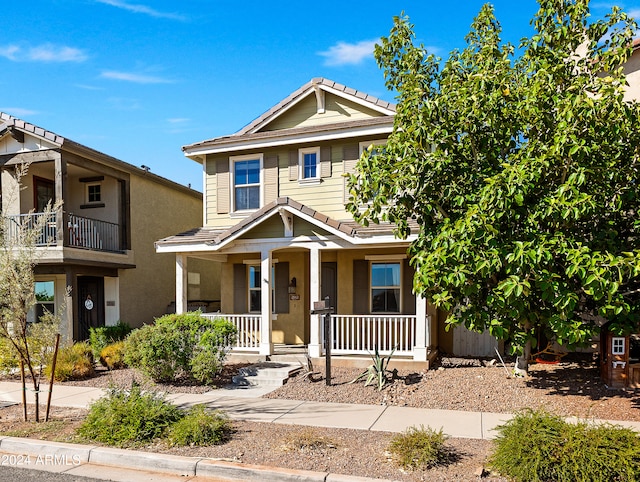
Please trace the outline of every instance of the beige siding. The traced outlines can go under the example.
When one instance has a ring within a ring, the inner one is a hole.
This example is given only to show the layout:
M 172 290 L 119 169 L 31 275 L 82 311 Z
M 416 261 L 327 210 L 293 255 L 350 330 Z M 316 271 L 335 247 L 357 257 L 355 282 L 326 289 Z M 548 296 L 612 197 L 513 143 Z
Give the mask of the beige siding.
M 139 176 L 132 176 L 130 193 L 131 211 L 131 247 L 135 256 L 136 269 L 119 270 L 120 284 L 120 319 L 134 326 L 152 322 L 154 317 L 162 315 L 170 303 L 175 300 L 175 254 L 156 254 L 154 246 L 154 241 L 201 225 L 202 217 L 202 201 L 197 197 L 181 192 Z M 219 265 L 212 263 L 205 264 L 193 262 L 187 269 L 193 271 L 201 267 L 201 296 L 212 299 L 219 299 Z
M 269 131 L 300 127 L 314 126 L 339 122 L 347 120 L 358 120 L 381 116 L 381 113 L 334 95 L 326 94 L 325 105 L 325 112 L 321 114 L 317 113 L 316 96 L 312 94 L 303 100 L 262 129 L 264 131 Z

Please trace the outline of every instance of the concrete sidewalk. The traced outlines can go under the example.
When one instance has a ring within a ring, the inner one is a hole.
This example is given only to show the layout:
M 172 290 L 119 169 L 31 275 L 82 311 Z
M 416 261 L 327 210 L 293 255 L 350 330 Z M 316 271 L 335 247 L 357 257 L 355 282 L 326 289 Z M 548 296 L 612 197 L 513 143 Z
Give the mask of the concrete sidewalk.
M 172 394 L 166 397 L 181 408 L 204 403 L 208 408 L 224 410 L 231 419 L 271 423 L 392 432 L 401 432 L 412 426 L 427 426 L 437 430 L 441 428 L 446 435 L 459 438 L 490 439 L 496 435 L 495 427 L 511 419 L 511 414 L 454 411 L 392 406 L 332 403 L 260 398 L 267 390 L 257 388 L 237 389 L 215 389 L 204 394 Z M 0 436 L 0 453 L 27 454 L 34 456 L 79 455 L 83 461 L 77 466 L 65 467 L 71 473 L 100 478 L 92 471 L 108 465 L 109 480 L 178 480 L 164 477 L 181 476 L 180 480 L 213 480 L 217 477 L 234 480 L 284 481 L 289 480 L 357 481 L 366 479 L 346 477 L 334 474 L 256 467 L 230 462 L 208 460 L 90 446 L 57 443 Z M 85 408 L 105 394 L 105 390 L 79 386 L 55 385 L 52 396 L 52 406 Z M 22 402 L 21 384 L 13 382 L 0 382 L 0 402 Z M 640 422 L 613 421 L 609 423 L 625 426 L 640 432 Z M 159 474 L 153 479 L 144 471 L 139 479 L 135 479 L 131 473 L 135 469 Z M 41 402 L 45 402 L 49 386 L 41 385 Z M 33 393 L 27 390 L 27 402 L 33 402 Z M 113 478 L 119 469 L 124 472 L 123 478 Z M 42 466 L 45 471 L 53 467 Z

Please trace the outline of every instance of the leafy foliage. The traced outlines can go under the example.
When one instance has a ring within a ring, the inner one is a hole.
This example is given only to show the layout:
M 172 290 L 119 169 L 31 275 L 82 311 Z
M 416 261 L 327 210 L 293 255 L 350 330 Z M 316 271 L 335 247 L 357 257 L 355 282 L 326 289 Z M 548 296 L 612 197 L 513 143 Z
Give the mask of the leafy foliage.
M 128 334 L 132 331 L 130 325 L 119 320 L 116 325 L 99 327 L 89 327 L 89 340 L 93 353 L 94 359 L 100 359 L 101 351 L 108 345 L 118 341 L 124 340 Z
M 227 440 L 232 429 L 231 423 L 226 415 L 219 411 L 208 412 L 204 405 L 194 405 L 185 416 L 171 426 L 168 432 L 167 437 L 170 444 L 176 446 L 203 446 L 223 443 Z
M 147 325 L 132 332 L 125 341 L 125 364 L 140 369 L 156 381 L 172 381 L 182 377 L 190 377 L 202 383 L 211 382 L 221 368 L 228 349 L 234 342 L 236 329 L 233 324 L 223 319 L 210 320 L 201 316 L 199 312 L 167 315 L 157 319 L 154 325 Z
M 587 482 L 624 481 L 634 481 L 640 479 L 640 437 L 633 430 L 617 426 L 607 425 L 594 425 L 584 422 L 573 424 L 566 422 L 561 418 L 543 411 L 529 411 L 519 413 L 511 420 L 497 429 L 499 433 L 494 442 L 494 450 L 489 462 L 491 467 L 514 480 L 523 482 L 570 481 L 578 480 Z
M 446 438 L 441 429 L 437 432 L 430 428 L 419 427 L 421 428 L 409 427 L 405 432 L 395 435 L 390 442 L 389 449 L 397 463 L 402 467 L 406 469 L 427 469 L 435 466 L 445 461 L 448 457 L 448 452 L 444 446 Z
M 78 433 L 81 437 L 111 445 L 122 447 L 139 445 L 151 441 L 164 435 L 170 426 L 181 419 L 183 415 L 179 409 L 167 401 L 160 395 L 152 393 L 142 393 L 139 386 L 134 384 L 129 391 L 112 388 L 106 397 L 101 398 L 92 404 L 86 419 L 78 429 Z
M 124 361 L 124 348 L 125 346 L 124 341 L 119 341 L 105 346 L 100 353 L 100 363 L 110 370 L 124 368 L 126 365 Z
M 624 97 L 626 80 L 622 67 L 631 55 L 636 23 L 616 6 L 605 19 L 591 21 L 588 0 L 539 0 L 540 8 L 533 19 L 534 35 L 521 41 L 518 58 L 512 45 L 501 43 L 501 29 L 490 5 L 485 5 L 473 21 L 465 49 L 453 51 L 445 62 L 414 43 L 413 27 L 406 17 L 396 17 L 389 36 L 376 46 L 375 54 L 389 87 L 399 93 L 393 132 L 384 147 L 365 151 L 349 181 L 351 198 L 348 208 L 361 223 L 388 221 L 395 223 L 397 236 L 409 236 L 411 219 L 418 221 L 419 231 L 410 248 L 411 262 L 416 269 L 414 289 L 449 314 L 447 321 L 509 340 L 515 354 L 529 350 L 539 331 L 569 347 L 587 344 L 607 320 L 615 333 L 635 329 L 640 318 L 640 202 L 639 183 L 640 107 Z

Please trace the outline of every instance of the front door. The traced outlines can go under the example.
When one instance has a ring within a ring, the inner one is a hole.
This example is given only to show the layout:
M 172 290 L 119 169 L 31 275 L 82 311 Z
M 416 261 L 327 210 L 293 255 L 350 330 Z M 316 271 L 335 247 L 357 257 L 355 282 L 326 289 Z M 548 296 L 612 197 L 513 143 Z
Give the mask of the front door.
M 78 296 L 77 300 L 78 306 L 78 317 L 79 323 L 77 340 L 85 340 L 89 338 L 89 328 L 105 326 L 104 291 L 104 279 L 101 277 L 85 276 L 78 276 Z
M 49 203 L 53 203 L 55 199 L 55 189 L 54 182 L 50 180 L 34 176 L 34 207 L 36 212 L 43 212 Z

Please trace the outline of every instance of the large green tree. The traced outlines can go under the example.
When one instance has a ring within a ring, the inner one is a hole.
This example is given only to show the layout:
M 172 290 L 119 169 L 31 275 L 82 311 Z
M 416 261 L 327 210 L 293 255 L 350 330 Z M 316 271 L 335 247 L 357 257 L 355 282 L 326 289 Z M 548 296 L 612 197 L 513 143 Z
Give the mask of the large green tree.
M 463 50 L 455 50 L 444 61 L 414 42 L 413 26 L 406 17 L 396 17 L 390 35 L 377 44 L 374 55 L 384 72 L 387 87 L 397 92 L 397 110 L 393 131 L 384 148 L 370 148 L 362 157 L 350 182 L 352 197 L 348 207 L 360 223 L 387 221 L 396 223 L 398 236 L 406 237 L 410 231 L 408 219 L 416 219 L 420 228 L 409 252 L 416 271 L 413 288 L 449 314 L 447 322 L 480 331 L 487 329 L 498 338 L 509 340 L 523 370 L 539 331 L 569 347 L 588 343 L 606 321 L 615 332 L 629 331 L 637 327 L 640 314 L 640 228 L 639 199 L 640 110 L 637 103 L 624 100 L 626 80 L 623 67 L 631 55 L 636 23 L 617 7 L 603 19 L 591 20 L 588 0 L 539 0 L 540 8 L 531 23 L 536 33 L 522 40 L 518 49 L 501 41 L 501 29 L 491 6 L 485 5 L 473 22 Z

